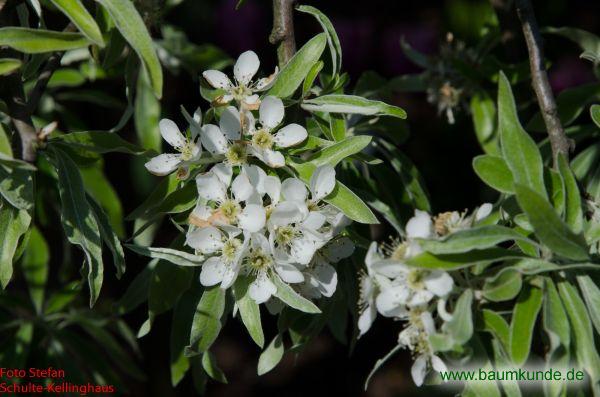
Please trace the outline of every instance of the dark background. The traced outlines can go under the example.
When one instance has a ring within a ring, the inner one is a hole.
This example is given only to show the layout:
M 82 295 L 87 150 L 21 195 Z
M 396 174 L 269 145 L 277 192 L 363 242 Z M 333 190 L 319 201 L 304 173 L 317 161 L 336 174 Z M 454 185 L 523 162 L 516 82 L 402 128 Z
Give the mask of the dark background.
M 287 354 L 276 369 L 261 378 L 256 375 L 256 365 L 260 352 L 238 320 L 230 320 L 212 349 L 216 359 L 228 378 L 228 386 L 210 382 L 207 388 L 207 396 L 411 396 L 445 394 L 440 390 L 414 387 L 410 374 L 411 358 L 403 351 L 375 374 L 367 391 L 363 391 L 364 382 L 375 362 L 394 347 L 401 325 L 379 317 L 369 333 L 360 339 L 352 353 L 325 331 L 300 355 Z M 487 2 L 462 0 L 444 1 L 387 1 L 383 0 L 339 1 L 306 1 L 301 3 L 313 5 L 330 17 L 340 38 L 343 50 L 343 69 L 351 75 L 351 87 L 363 71 L 373 70 L 387 78 L 421 71 L 404 56 L 400 46 L 401 37 L 421 52 L 435 54 L 448 31 L 469 45 L 475 43 Z M 471 158 L 481 153 L 468 114 L 458 111 L 455 125 L 449 125 L 426 100 L 425 94 L 398 94 L 392 100 L 407 111 L 410 137 L 401 149 L 418 167 L 426 182 L 434 212 L 472 208 L 485 200 L 494 200 L 494 195 L 483 187 L 471 168 Z M 251 49 L 260 56 L 262 72 L 271 71 L 276 63 L 275 48 L 267 42 L 272 21 L 270 0 L 248 0 L 236 11 L 236 0 L 187 0 L 153 22 L 154 34 L 159 35 L 161 23 L 169 23 L 183 29 L 192 43 L 214 43 L 235 59 L 239 53 Z M 145 383 L 131 381 L 131 394 L 137 396 L 186 396 L 196 394 L 188 375 L 174 391 L 170 385 L 169 360 L 169 337 L 171 312 L 158 316 L 150 334 L 139 341 L 143 357 L 139 362 L 149 378 Z M 597 0 L 551 0 L 533 2 L 540 26 L 571 26 L 599 33 L 599 9 Z M 594 79 L 589 64 L 577 58 L 580 52 L 571 42 L 553 37 L 546 45 L 546 55 L 552 62 L 550 77 L 555 92 Z M 179 118 L 179 106 L 208 108 L 206 102 L 200 97 L 197 77 L 185 73 L 173 74 L 166 72 L 164 93 L 161 102 L 163 117 Z M 130 156 L 106 155 L 105 171 L 121 197 L 126 215 L 142 202 L 146 193 L 141 193 L 133 175 Z M 147 264 L 143 258 L 127 253 L 127 274 L 119 281 L 108 271 L 98 307 L 109 307 L 109 302 L 121 296 L 133 278 Z M 298 47 L 322 30 L 314 18 L 307 14 L 295 13 L 296 40 Z M 95 129 L 109 128 L 115 125 L 121 113 L 82 108 L 78 110 Z M 507 61 L 523 61 L 527 54 L 518 34 L 507 49 Z M 143 305 L 125 318 L 134 330 L 146 319 L 146 309 Z M 167 244 L 175 234 L 175 230 L 164 225 L 165 231 L 159 232 L 156 245 Z M 267 342 L 272 338 L 275 325 L 272 318 L 263 316 Z M 131 121 L 121 134 L 128 140 L 135 141 L 134 125 Z M 112 90 L 116 96 L 122 96 L 122 81 L 115 81 Z M 61 246 L 59 234 L 50 239 L 53 248 Z

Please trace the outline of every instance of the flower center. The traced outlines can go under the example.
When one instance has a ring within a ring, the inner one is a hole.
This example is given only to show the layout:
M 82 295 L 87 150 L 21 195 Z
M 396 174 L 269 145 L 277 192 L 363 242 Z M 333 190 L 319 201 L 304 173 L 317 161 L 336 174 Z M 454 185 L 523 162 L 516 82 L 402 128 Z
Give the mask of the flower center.
M 272 260 L 269 254 L 265 253 L 262 249 L 258 248 L 260 249 L 253 250 L 248 259 L 248 264 L 254 272 L 264 271 L 268 269 L 272 265 Z
M 231 93 L 236 101 L 241 102 L 245 99 L 244 98 L 252 94 L 252 91 L 248 88 L 242 84 L 240 84 L 240 85 L 234 88 L 231 92 Z
M 404 260 L 406 256 L 408 245 L 408 243 L 404 242 L 398 244 L 397 245 L 393 250 L 391 256 L 392 259 L 400 261 Z
M 192 142 L 186 142 L 186 144 L 181 147 L 181 157 L 183 161 L 187 161 L 191 160 L 194 156 L 196 147 L 194 143 Z
M 414 290 L 422 290 L 424 287 L 423 279 L 425 275 L 425 271 L 418 269 L 412 269 L 409 273 L 407 278 L 407 282 L 409 287 Z
M 232 238 L 225 242 L 225 243 L 222 249 L 222 256 L 227 260 L 225 261 L 230 262 L 234 260 L 237 252 L 240 247 L 242 244 L 240 240 L 236 238 Z
M 236 221 L 238 214 L 242 211 L 240 206 L 235 200 L 227 199 L 219 206 L 219 210 L 223 217 L 225 217 L 229 223 L 233 223 Z
M 273 142 L 273 137 L 270 132 L 265 129 L 259 129 L 252 137 L 252 141 L 253 145 L 262 149 L 271 149 L 273 145 L 274 141 Z
M 231 145 L 228 150 L 225 156 L 229 164 L 234 165 L 241 165 L 246 163 L 247 156 L 246 149 L 244 145 L 239 143 L 234 143 L 236 144 Z
M 307 207 L 309 211 L 318 211 L 319 209 L 319 207 L 317 203 L 316 202 L 311 200 L 307 200 Z
M 276 237 L 275 239 L 278 244 L 283 245 L 287 245 L 296 237 L 297 233 L 297 232 L 294 227 L 290 226 L 284 226 L 279 228 L 278 228 L 276 232 Z

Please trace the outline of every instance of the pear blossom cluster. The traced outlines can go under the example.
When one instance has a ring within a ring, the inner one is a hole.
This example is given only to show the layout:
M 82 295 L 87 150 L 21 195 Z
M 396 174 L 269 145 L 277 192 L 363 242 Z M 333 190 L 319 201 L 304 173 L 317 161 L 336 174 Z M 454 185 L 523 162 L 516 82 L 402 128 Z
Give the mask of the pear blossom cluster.
M 205 117 L 211 123 L 203 123 L 201 110 L 197 110 L 192 116 L 182 110 L 190 127 L 183 133 L 172 120 L 164 119 L 158 124 L 162 137 L 178 153 L 165 153 L 152 158 L 145 166 L 154 175 L 166 175 L 176 172 L 180 181 L 194 177 L 198 195 L 196 206 L 189 216 L 185 244 L 204 260 L 200 274 L 200 284 L 228 289 L 240 276 L 252 278 L 247 293 L 257 303 L 273 303 L 279 282 L 287 283 L 301 295 L 313 299 L 332 296 L 337 287 L 337 275 L 333 264 L 353 253 L 354 245 L 341 233 L 350 221 L 336 208 L 324 201 L 332 193 L 337 183 L 333 166 L 325 165 L 315 168 L 308 184 L 292 175 L 285 167 L 285 150 L 302 142 L 309 136 L 305 127 L 295 123 L 284 124 L 285 108 L 281 99 L 274 96 L 258 96 L 273 84 L 278 71 L 266 78 L 254 80 L 260 62 L 254 52 L 248 51 L 240 55 L 233 69 L 233 80 L 220 71 L 208 70 L 203 73 L 206 82 L 214 88 L 217 95 Z
M 453 295 L 455 284 L 453 277 L 447 271 L 417 268 L 406 264 L 407 260 L 423 252 L 419 244 L 419 239 L 437 239 L 457 231 L 469 228 L 489 215 L 492 209 L 491 204 L 485 203 L 472 214 L 453 212 L 446 212 L 432 218 L 427 212 L 416 210 L 414 216 L 407 222 L 403 239 L 394 241 L 390 244 L 378 245 L 375 241 L 371 244 L 365 258 L 366 272 L 362 274 L 360 281 L 359 314 L 358 327 L 361 336 L 367 332 L 376 318 L 377 314 L 405 322 L 405 326 L 399 335 L 398 342 L 401 347 L 409 349 L 415 359 L 410 373 L 416 385 L 422 385 L 427 375 L 432 369 L 436 371 L 446 371 L 446 366 L 430 343 L 430 336 L 439 332 L 445 323 L 452 319 L 452 314 L 446 310 L 447 303 Z

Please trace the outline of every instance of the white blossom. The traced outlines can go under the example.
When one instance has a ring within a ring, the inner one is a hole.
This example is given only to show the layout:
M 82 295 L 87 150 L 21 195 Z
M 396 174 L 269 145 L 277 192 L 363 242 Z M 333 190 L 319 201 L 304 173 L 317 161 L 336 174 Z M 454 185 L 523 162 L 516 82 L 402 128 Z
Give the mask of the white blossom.
M 172 120 L 166 119 L 162 119 L 159 123 L 159 128 L 161 135 L 166 142 L 179 152 L 175 154 L 169 153 L 163 153 L 153 158 L 144 165 L 152 174 L 163 176 L 171 173 L 187 163 L 191 163 L 199 158 L 201 154 L 201 149 L 195 140 L 195 137 L 189 138 L 183 135 L 177 126 Z
M 253 79 L 258 70 L 260 65 L 260 61 L 257 55 L 252 51 L 246 51 L 239 56 L 233 68 L 234 79 L 233 83 L 224 73 L 217 70 L 210 70 L 204 71 L 202 75 L 211 86 L 215 88 L 224 90 L 226 93 L 215 100 L 216 104 L 220 105 L 229 103 L 234 99 L 242 109 L 257 109 L 260 102 L 259 96 L 255 93 L 266 90 L 272 86 L 278 71 L 276 67 L 274 73 L 268 77 L 259 79 L 255 81 Z

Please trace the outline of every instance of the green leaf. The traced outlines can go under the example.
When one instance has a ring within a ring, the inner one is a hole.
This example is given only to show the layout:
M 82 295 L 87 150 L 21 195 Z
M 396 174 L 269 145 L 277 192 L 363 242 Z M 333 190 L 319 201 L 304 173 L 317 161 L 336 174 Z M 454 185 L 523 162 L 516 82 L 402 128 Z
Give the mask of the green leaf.
M 472 266 L 481 266 L 508 259 L 518 259 L 526 256 L 522 253 L 514 250 L 510 250 L 502 248 L 488 248 L 490 249 L 474 250 L 467 253 L 449 254 L 441 254 L 437 255 L 426 252 L 422 253 L 411 258 L 406 261 L 406 265 L 429 269 L 455 270 Z
M 526 361 L 530 353 L 533 331 L 542 303 L 543 294 L 542 289 L 526 284 L 520 294 L 514 309 L 510 327 L 510 355 L 515 365 L 521 367 Z
M 332 205 L 344 213 L 346 216 L 354 221 L 365 224 L 378 224 L 379 222 L 369 207 L 353 192 L 341 182 L 337 181 L 333 192 L 323 200 Z
M 484 91 L 473 94 L 471 99 L 470 106 L 473 122 L 475 132 L 480 145 L 488 155 L 498 155 L 500 151 L 498 144 L 497 130 L 496 126 L 497 122 L 496 110 L 494 102 Z
M 48 244 L 37 227 L 33 226 L 24 252 L 21 267 L 28 286 L 29 294 L 37 313 L 41 313 L 44 300 L 45 288 L 47 280 L 50 255 Z
M 196 255 L 170 248 L 150 247 L 146 247 L 130 244 L 124 244 L 127 248 L 141 255 L 153 258 L 162 259 L 179 266 L 192 267 L 201 266 L 205 259 L 203 256 Z
M 442 330 L 451 336 L 456 344 L 462 345 L 469 341 L 469 340 L 473 334 L 473 326 L 472 311 L 471 307 L 473 298 L 473 291 L 467 288 L 461 295 L 456 303 L 452 318 L 451 320 L 447 322 L 442 326 Z
M 159 127 L 160 114 L 161 110 L 160 103 L 154 95 L 146 74 L 140 73 L 138 76 L 134 106 L 134 123 L 138 141 L 143 148 L 161 152 L 162 142 L 162 138 L 160 134 Z
M 25 210 L 29 210 L 33 207 L 34 199 L 33 187 L 34 185 L 32 172 L 23 169 L 15 168 L 11 169 L 0 164 L 0 193 L 6 201 L 16 208 Z
M 517 200 L 520 206 L 527 216 L 540 242 L 546 245 L 555 253 L 566 258 L 577 260 L 585 260 L 589 257 L 587 247 L 584 238 L 580 235 L 575 234 L 559 217 L 549 202 L 543 197 L 531 189 L 516 183 L 515 188 Z
M 75 132 L 56 136 L 49 140 L 49 143 L 58 143 L 66 145 L 73 148 L 100 154 L 107 153 L 117 152 L 136 155 L 145 154 L 145 150 L 124 140 L 120 136 L 115 133 L 104 131 L 84 131 L 80 132 Z
M 305 161 L 301 163 L 290 162 L 290 164 L 298 173 L 300 178 L 308 182 L 312 174 L 316 168 L 322 165 L 328 164 L 334 167 L 343 160 L 352 155 L 361 152 L 371 141 L 373 137 L 362 135 L 360 136 L 354 136 L 346 138 L 315 153 Z
M 578 234 L 582 232 L 583 228 L 583 215 L 581 198 L 577 182 L 573 173 L 569 166 L 567 161 L 563 155 L 559 153 L 558 162 L 558 169 L 564 186 L 565 196 L 565 217 L 566 222 L 574 233 Z
M 346 134 L 346 121 L 344 115 L 334 114 L 329 114 L 330 122 L 330 127 L 332 135 L 335 141 L 340 141 L 344 139 Z
M 297 11 L 308 13 L 315 17 L 323 29 L 327 36 L 327 42 L 330 49 L 332 61 L 332 75 L 339 74 L 341 69 L 342 59 L 342 50 L 340 42 L 336 32 L 331 22 L 327 16 L 313 6 L 301 5 L 297 7 Z
M 556 99 L 556 104 L 560 121 L 563 126 L 569 126 L 580 116 L 588 104 L 596 100 L 600 99 L 600 84 L 596 83 L 591 83 L 565 89 L 559 93 Z M 546 131 L 546 127 L 541 113 L 537 112 L 527 125 L 527 130 L 542 132 Z
M 483 323 L 483 330 L 491 333 L 500 341 L 502 346 L 507 353 L 509 351 L 510 343 L 509 345 L 510 337 L 510 329 L 508 324 L 504 318 L 499 314 L 491 310 L 487 309 L 483 309 L 481 312 L 481 319 Z
M 170 340 L 170 361 L 171 383 L 173 387 L 177 386 L 183 378 L 190 367 L 190 360 L 185 355 L 185 347 L 189 341 L 191 329 L 196 308 L 201 297 L 203 288 L 199 282 L 195 282 L 180 298 L 174 308 L 171 327 Z
M 324 65 L 323 61 L 319 61 L 314 64 L 305 78 L 303 83 L 302 92 L 302 99 L 308 96 L 313 85 L 315 80 L 322 69 Z
M 52 157 L 58 176 L 58 184 L 61 201 L 61 220 L 68 240 L 73 244 L 79 245 L 84 252 L 86 260 L 90 293 L 90 306 L 93 306 L 99 295 L 103 279 L 103 267 L 100 231 L 92 210 L 86 197 L 82 180 L 75 163 L 65 154 L 56 148 L 52 148 Z
M 473 167 L 475 172 L 484 183 L 496 190 L 503 193 L 514 193 L 514 183 L 512 174 L 505 160 L 501 157 L 490 155 L 481 155 L 475 157 L 473 160 Z
M 546 193 L 543 176 L 543 164 L 541 156 L 536 144 L 523 128 L 519 121 L 515 103 L 510 84 L 505 76 L 502 72 L 499 79 L 498 94 L 498 105 L 499 127 L 503 157 L 512 173 L 515 183 L 524 185 L 531 189 L 543 197 L 546 197 Z
M 550 277 L 545 277 L 545 291 L 543 309 L 543 326 L 549 341 L 549 350 L 546 357 L 547 367 L 564 365 L 566 367 L 570 359 L 570 330 L 569 321 L 566 313 L 555 285 Z M 566 383 L 548 382 L 544 385 L 546 394 L 550 397 L 557 397 L 565 395 L 566 387 Z
M 321 33 L 316 36 L 306 43 L 290 60 L 282 69 L 278 75 L 273 85 L 267 94 L 283 98 L 287 98 L 293 95 L 296 90 L 301 84 L 313 66 L 320 58 L 326 44 L 327 39 L 325 33 Z
M 218 285 L 205 290 L 197 306 L 193 321 L 190 338 L 190 344 L 186 348 L 186 356 L 191 356 L 206 352 L 216 339 L 221 329 L 221 320 L 225 307 L 225 290 L 220 288 Z
M 0 76 L 4 76 L 9 74 L 18 69 L 22 66 L 22 62 L 18 59 L 10 58 L 0 58 Z
M 312 112 L 342 113 L 347 114 L 355 114 L 381 116 L 390 116 L 402 119 L 406 118 L 406 112 L 402 109 L 398 107 L 390 105 L 380 101 L 370 100 L 359 96 L 335 94 L 330 94 L 302 101 L 301 107 L 306 110 Z
M 160 259 L 153 270 L 149 285 L 148 296 L 148 311 L 150 323 L 156 315 L 158 315 L 171 309 L 180 297 L 190 286 L 194 277 L 194 269 L 189 267 L 175 266 Z
M 131 282 L 123 295 L 114 305 L 114 310 L 117 314 L 122 315 L 127 313 L 133 310 L 146 301 L 149 297 L 149 288 L 155 266 L 157 265 L 158 261 L 156 259 L 149 262 L 147 266 L 143 268 L 143 270 L 139 272 Z
M 163 83 L 163 76 L 160 62 L 156 53 L 151 36 L 148 31 L 142 18 L 136 9 L 133 2 L 120 0 L 97 0 L 110 14 L 118 30 L 135 51 L 138 55 L 148 75 L 155 94 L 159 99 L 162 95 Z
M 264 345 L 264 336 L 261 322 L 259 305 L 251 298 L 247 292 L 252 279 L 248 277 L 238 276 L 238 277 L 233 287 L 233 291 L 236 303 L 239 309 L 242 321 L 255 343 L 262 349 Z
M 283 356 L 285 349 L 283 345 L 282 337 L 279 333 L 261 354 L 259 358 L 257 372 L 259 376 L 269 372 L 280 362 Z
M 584 52 L 581 57 L 589 59 L 596 63 L 600 62 L 600 38 L 596 35 L 587 31 L 580 29 L 568 27 L 562 27 L 558 28 L 552 27 L 546 27 L 544 30 L 545 33 L 556 34 L 565 37 L 578 44 Z
M 108 226 L 122 239 L 125 235 L 125 227 L 123 221 L 123 209 L 121 201 L 114 187 L 110 182 L 102 169 L 102 162 L 98 162 L 90 167 L 81 167 L 80 170 L 86 191 L 100 206 L 108 218 Z
M 276 274 L 271 279 L 271 280 L 277 289 L 275 296 L 285 303 L 289 306 L 303 312 L 308 313 L 321 313 L 321 310 L 313 303 L 300 295 L 291 287 L 287 284 L 282 281 Z
M 225 375 L 222 370 L 218 367 L 215 359 L 211 352 L 208 351 L 203 354 L 202 359 L 202 366 L 206 373 L 213 379 L 221 383 L 228 384 L 227 379 Z
M 100 234 L 104 243 L 110 249 L 113 259 L 114 265 L 116 269 L 116 275 L 119 280 L 125 271 L 125 261 L 124 254 L 120 239 L 113 229 L 107 215 L 101 207 L 91 198 L 88 201 L 94 213 L 95 218 L 99 228 Z
M 559 293 L 569 318 L 572 330 L 572 338 L 578 363 L 590 375 L 592 387 L 598 393 L 598 383 L 600 380 L 600 358 L 594 340 L 592 325 L 585 305 L 574 286 L 570 282 L 565 280 L 558 283 Z
M 435 254 L 446 254 L 461 253 L 476 249 L 483 249 L 490 248 L 507 241 L 523 241 L 534 244 L 535 243 L 518 232 L 512 229 L 503 226 L 493 225 L 480 226 L 458 231 L 451 234 L 440 240 L 435 240 L 419 239 L 419 245 L 426 251 Z
M 13 262 L 20 238 L 25 234 L 29 227 L 31 221 L 31 217 L 27 211 L 10 206 L 6 201 L 2 200 L 0 204 L 2 204 L 0 210 L 0 234 L 2 237 L 2 242 L 0 245 L 0 283 L 2 288 L 6 288 L 13 274 Z
M 596 331 L 600 336 L 600 289 L 593 280 L 590 276 L 578 276 L 577 280 L 587 307 L 591 319 L 596 329 Z
M 52 52 L 57 51 L 63 51 L 85 47 L 91 44 L 84 36 L 78 33 L 62 32 L 39 29 L 34 29 L 18 27 L 5 27 L 0 29 L 0 46 L 8 46 L 18 51 L 31 54 Z
M 93 18 L 79 0 L 52 0 L 52 3 L 70 19 L 73 23 L 88 39 L 101 47 L 104 47 L 104 41 L 100 29 Z
M 522 284 L 522 275 L 517 271 L 503 271 L 493 278 L 486 280 L 482 290 L 483 296 L 490 301 L 497 302 L 511 300 L 520 292 Z
M 596 104 L 595 104 L 590 107 L 590 116 L 598 128 L 600 128 L 600 105 Z

